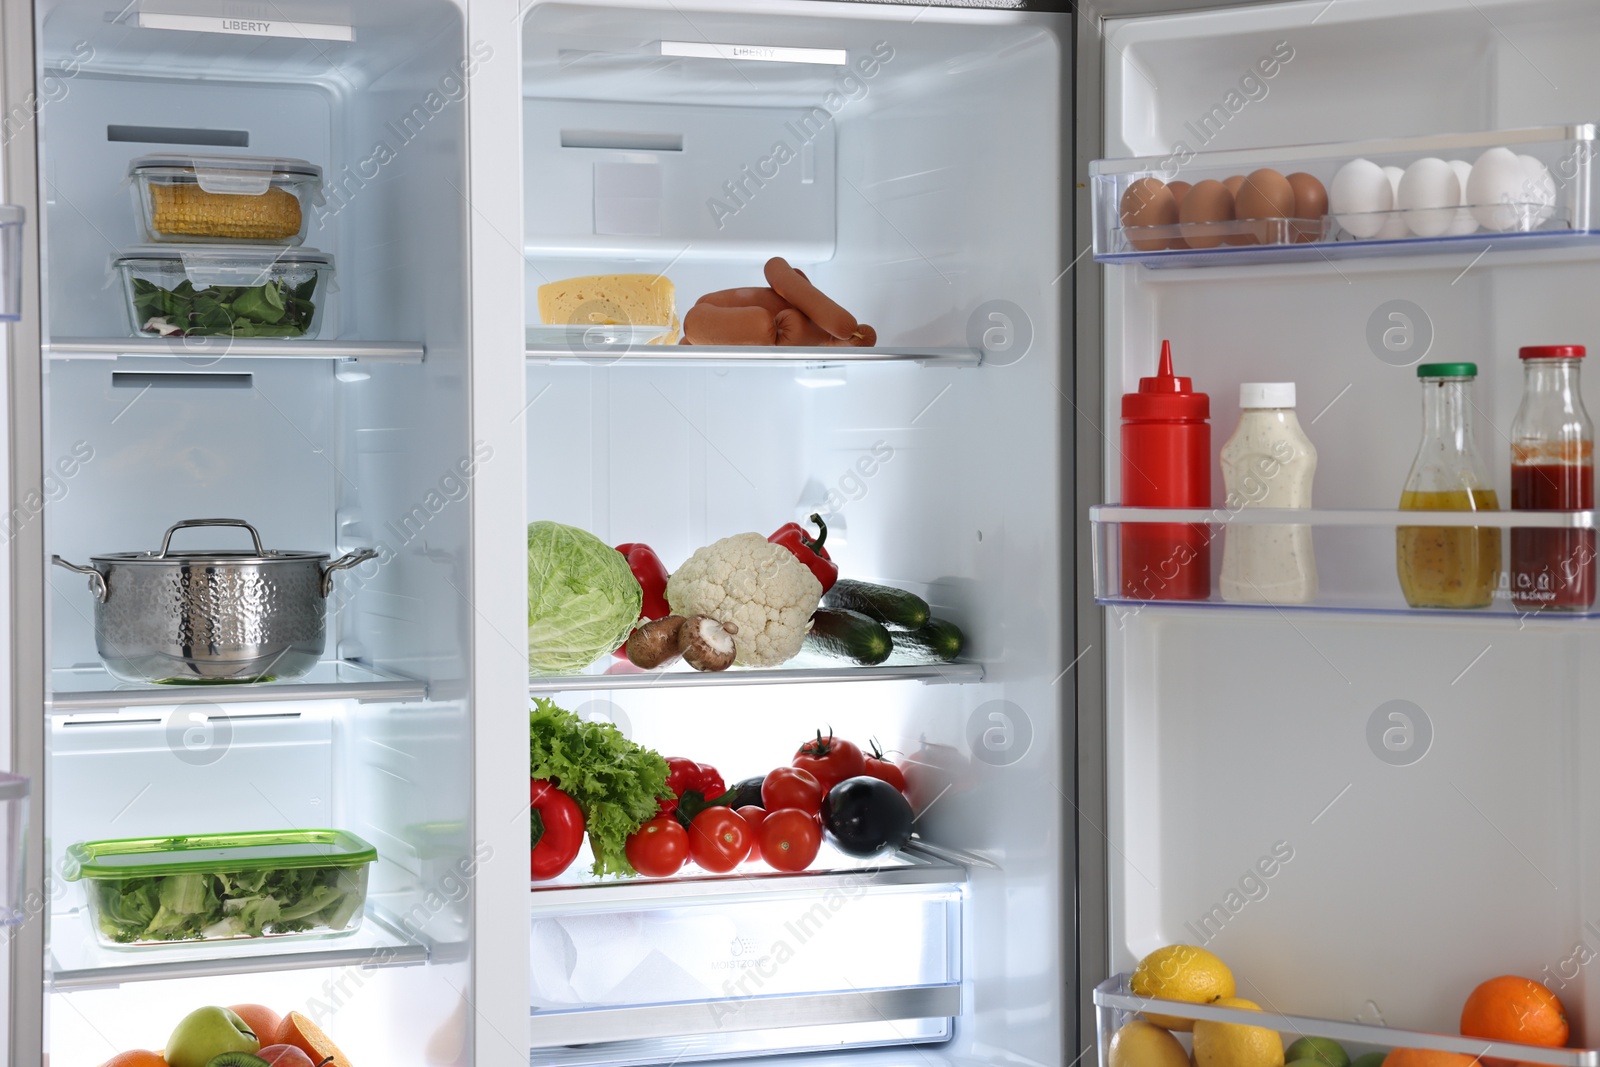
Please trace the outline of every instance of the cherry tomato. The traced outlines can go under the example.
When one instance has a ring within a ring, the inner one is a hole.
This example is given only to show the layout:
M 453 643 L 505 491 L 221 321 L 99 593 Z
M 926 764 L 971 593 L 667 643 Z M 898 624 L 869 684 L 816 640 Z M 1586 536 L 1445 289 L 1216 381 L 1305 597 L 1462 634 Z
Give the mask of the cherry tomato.
M 647 821 L 626 840 L 625 849 L 626 858 L 640 874 L 650 877 L 665 877 L 676 873 L 683 867 L 689 856 L 689 835 L 671 815 L 661 815 Z
M 760 860 L 762 856 L 759 843 L 759 830 L 767 815 L 766 810 L 756 805 L 749 805 L 734 809 L 736 813 L 745 820 L 751 831 L 751 848 L 747 859 L 754 861 Z
M 875 739 L 871 743 L 871 755 L 865 759 L 864 774 L 887 782 L 903 793 L 907 790 L 907 780 L 900 768 L 888 760 Z
M 822 798 L 826 791 L 816 777 L 806 770 L 794 767 L 777 768 L 767 775 L 762 786 L 762 806 L 770 812 L 783 808 L 796 808 L 813 813 L 819 812 Z
M 757 833 L 763 857 L 770 866 L 780 871 L 793 872 L 805 870 L 816 859 L 822 839 L 821 830 L 813 816 L 804 810 L 788 808 L 771 811 L 761 825 Z
M 705 810 L 695 817 L 689 828 L 689 853 L 694 862 L 702 868 L 713 873 L 726 873 L 746 859 L 750 851 L 753 836 L 748 825 L 738 814 L 723 807 L 714 807 Z
M 839 782 L 864 773 L 864 757 L 860 747 L 851 742 L 836 738 L 830 733 L 825 739 L 819 730 L 815 740 L 806 742 L 800 747 L 792 761 L 793 766 L 811 773 L 820 783 L 825 793 Z

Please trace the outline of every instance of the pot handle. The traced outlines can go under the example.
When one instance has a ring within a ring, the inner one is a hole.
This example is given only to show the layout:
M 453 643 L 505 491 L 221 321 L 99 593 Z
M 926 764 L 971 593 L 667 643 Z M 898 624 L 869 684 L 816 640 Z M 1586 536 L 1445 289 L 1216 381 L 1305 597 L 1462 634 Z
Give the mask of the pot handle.
M 354 567 L 365 562 L 376 558 L 380 554 L 373 548 L 362 548 L 348 553 L 329 563 L 322 569 L 320 588 L 321 595 L 325 599 L 331 594 L 334 572 Z
M 243 520 L 229 518 L 186 519 L 167 528 L 160 550 L 154 558 L 165 559 L 169 549 L 170 541 L 174 533 L 181 529 L 193 527 L 228 526 L 244 528 L 250 532 L 257 555 L 264 556 L 265 552 L 258 532 L 254 526 Z
M 88 577 L 88 584 L 91 591 L 99 602 L 106 603 L 108 596 L 108 590 L 104 574 L 96 568 L 77 565 L 70 563 L 58 555 L 52 555 L 52 562 L 56 565 Z

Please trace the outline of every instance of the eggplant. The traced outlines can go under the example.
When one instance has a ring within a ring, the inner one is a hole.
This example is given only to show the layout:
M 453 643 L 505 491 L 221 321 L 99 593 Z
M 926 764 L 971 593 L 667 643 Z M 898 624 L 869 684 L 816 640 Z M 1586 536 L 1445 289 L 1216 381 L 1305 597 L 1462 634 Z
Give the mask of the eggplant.
M 736 811 L 739 807 L 750 806 L 763 807 L 762 796 L 762 786 L 766 776 L 757 776 L 738 781 L 732 788 L 733 795 L 727 806 Z
M 847 779 L 837 784 L 824 796 L 821 806 L 821 819 L 828 840 L 843 853 L 860 858 L 870 858 L 898 850 L 910 840 L 914 816 L 910 803 L 894 786 L 879 779 L 864 775 Z

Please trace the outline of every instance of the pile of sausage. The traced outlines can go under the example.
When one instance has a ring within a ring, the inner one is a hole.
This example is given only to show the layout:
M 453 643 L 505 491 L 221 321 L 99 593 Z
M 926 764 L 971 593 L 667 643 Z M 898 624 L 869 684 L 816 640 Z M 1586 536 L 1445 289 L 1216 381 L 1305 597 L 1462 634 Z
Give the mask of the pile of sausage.
M 801 346 L 833 346 L 872 347 L 877 340 L 874 328 L 861 322 L 815 287 L 803 273 L 778 256 L 765 263 L 764 273 L 770 287 L 754 287 L 723 290 L 702 296 L 684 317 L 682 344 L 696 345 Z

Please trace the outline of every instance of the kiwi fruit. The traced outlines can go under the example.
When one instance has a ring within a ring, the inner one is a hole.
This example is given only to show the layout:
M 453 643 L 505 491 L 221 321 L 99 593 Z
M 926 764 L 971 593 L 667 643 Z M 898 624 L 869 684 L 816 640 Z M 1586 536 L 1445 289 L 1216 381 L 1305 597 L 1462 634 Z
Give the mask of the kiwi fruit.
M 206 1067 L 269 1067 L 266 1061 L 253 1054 L 234 1051 L 219 1054 L 208 1061 Z

